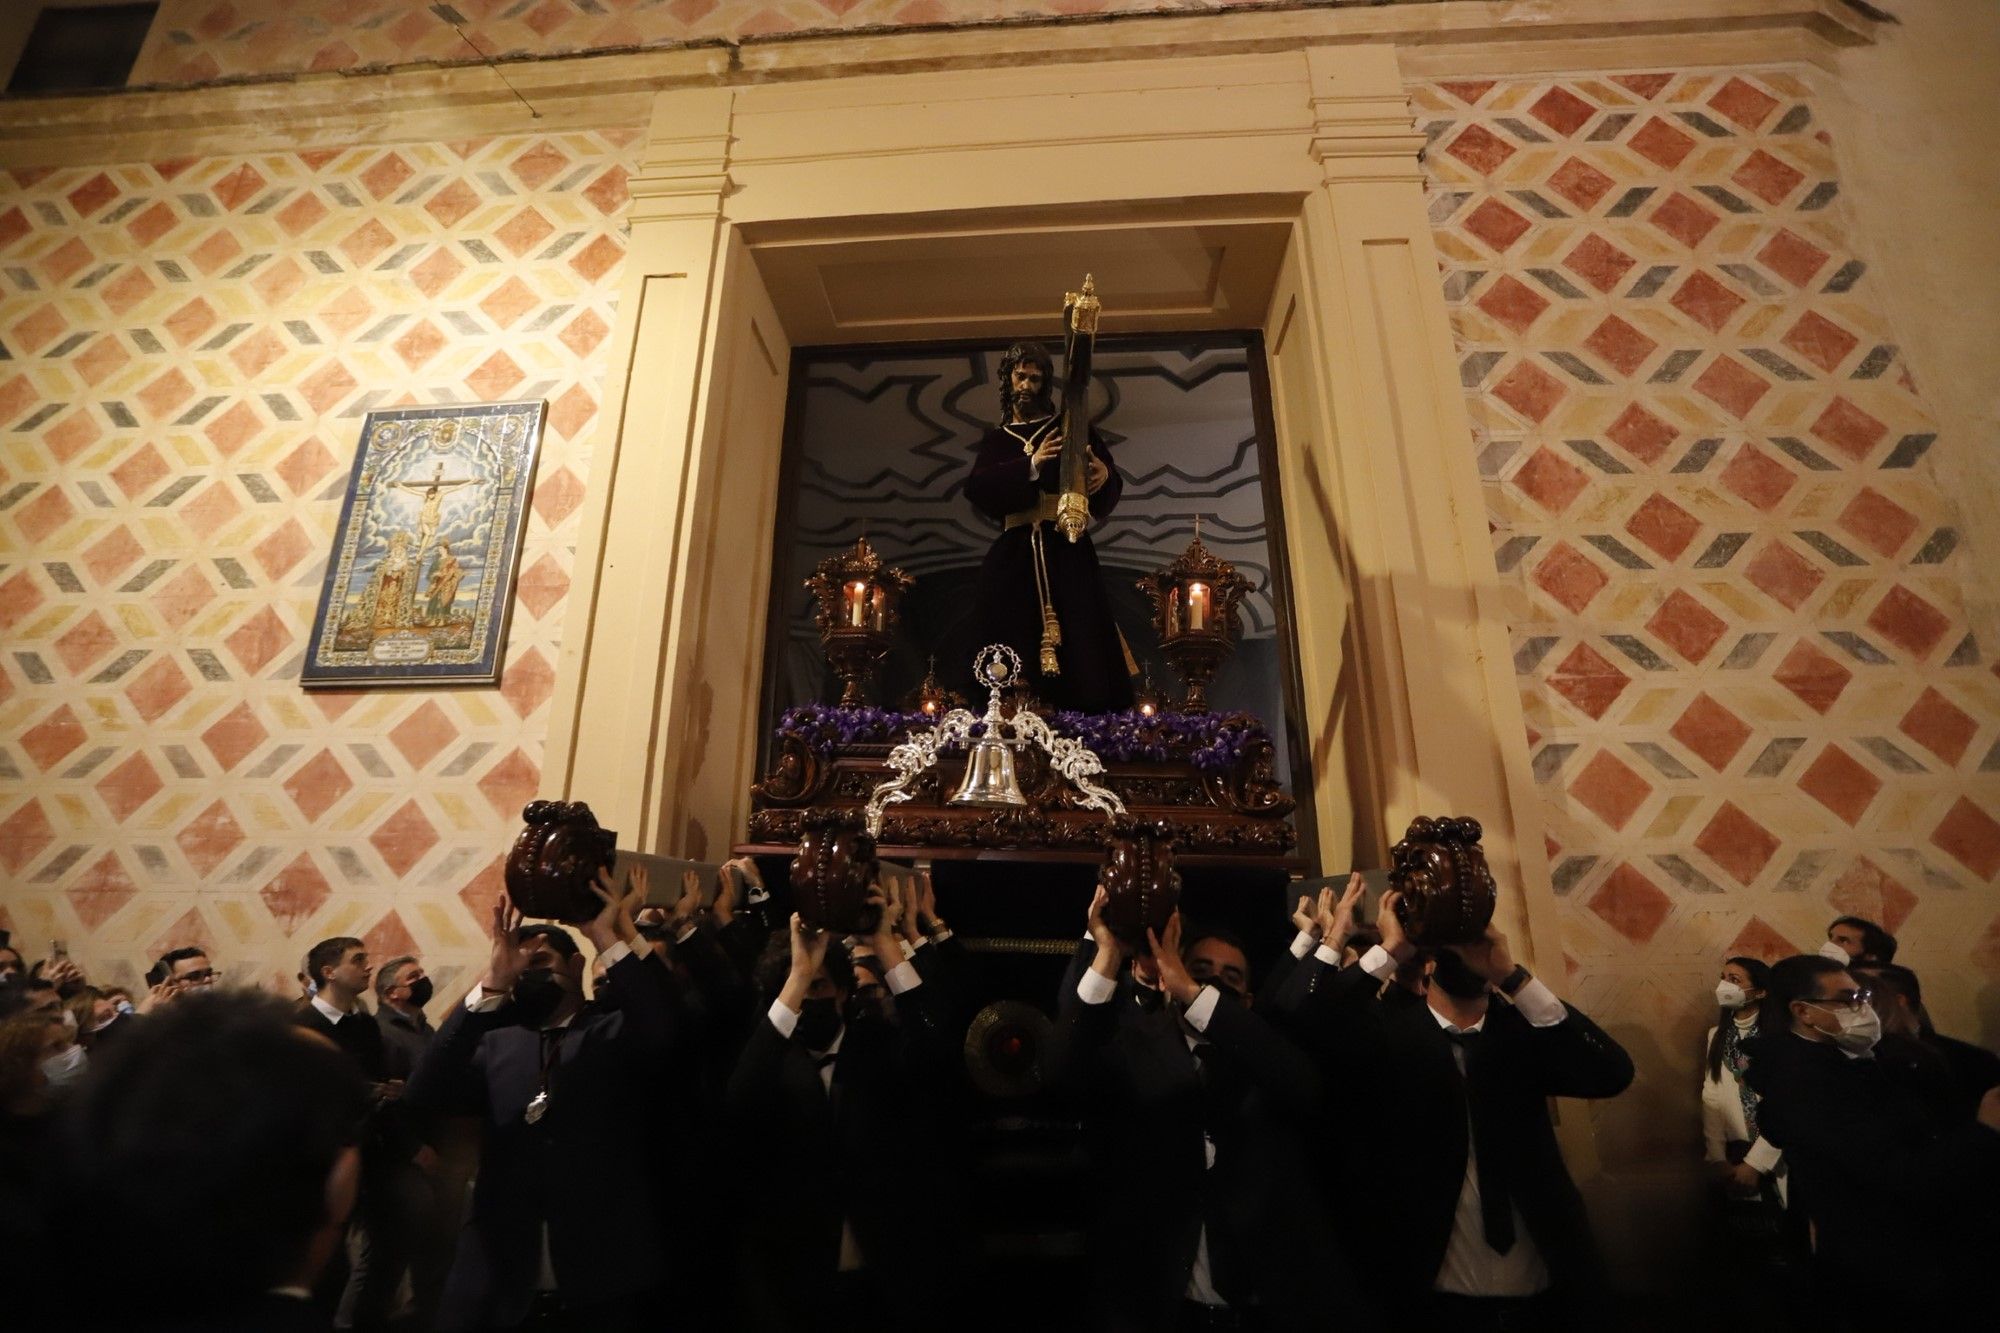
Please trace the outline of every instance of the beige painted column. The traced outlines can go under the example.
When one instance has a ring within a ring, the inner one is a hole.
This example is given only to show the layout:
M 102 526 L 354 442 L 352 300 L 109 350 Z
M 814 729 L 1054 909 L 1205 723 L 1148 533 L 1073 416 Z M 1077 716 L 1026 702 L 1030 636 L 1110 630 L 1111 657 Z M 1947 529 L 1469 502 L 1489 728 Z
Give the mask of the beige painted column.
M 657 707 L 683 614 L 682 584 L 691 513 L 688 483 L 698 457 L 698 391 L 709 340 L 735 94 L 724 88 L 658 94 L 639 172 L 631 179 L 630 235 L 616 336 L 593 456 L 542 778 L 543 794 L 586 801 L 626 847 L 660 848 L 661 783 L 671 752 L 670 713 Z
M 1495 570 L 1486 540 L 1484 507 L 1424 198 L 1419 156 L 1424 140 L 1413 128 L 1393 47 L 1313 48 L 1306 53 L 1315 126 L 1310 151 L 1324 172 L 1324 186 L 1307 200 L 1299 232 L 1305 290 L 1320 334 L 1334 445 L 1326 452 L 1359 623 L 1357 641 L 1380 766 L 1383 820 L 1392 841 L 1416 813 L 1471 813 L 1486 826 L 1489 857 L 1503 888 L 1500 920 L 1523 959 L 1552 972 L 1560 968 L 1560 936 Z

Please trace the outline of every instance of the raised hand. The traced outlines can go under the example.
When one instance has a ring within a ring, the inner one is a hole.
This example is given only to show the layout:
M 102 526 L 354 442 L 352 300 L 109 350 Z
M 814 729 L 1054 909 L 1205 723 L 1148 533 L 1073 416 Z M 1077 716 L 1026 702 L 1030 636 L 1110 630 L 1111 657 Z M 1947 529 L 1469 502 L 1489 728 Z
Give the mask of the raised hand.
M 748 858 L 737 858 L 717 868 L 714 900 L 711 906 L 712 915 L 718 926 L 728 925 L 733 919 L 735 907 L 736 881 L 733 872 L 740 861 Z
M 1086 481 L 1086 493 L 1094 495 L 1109 481 L 1110 469 L 1103 461 L 1093 455 L 1088 461 Z
M 1108 890 L 1100 883 L 1096 888 L 1087 913 L 1087 930 L 1096 947 L 1096 953 L 1090 969 L 1108 978 L 1115 978 L 1125 958 L 1126 950 L 1104 919 L 1104 911 L 1108 904 Z
M 1378 928 L 1382 936 L 1382 946 L 1399 965 L 1407 963 L 1415 957 L 1417 950 L 1413 942 L 1408 939 L 1397 910 L 1402 898 L 1400 892 L 1390 891 L 1383 896 L 1378 914 Z
M 808 927 L 799 914 L 793 913 L 790 920 L 791 960 L 790 980 L 808 984 L 821 968 L 831 937 L 829 932 Z
M 134 1007 L 134 1012 L 140 1015 L 150 1014 L 173 1000 L 179 992 L 172 982 L 164 981 L 149 988 L 146 995 L 140 998 Z
M 82 971 L 74 961 L 66 956 L 47 962 L 42 969 L 42 979 L 61 989 L 74 985 L 82 985 L 85 979 Z
M 1291 917 L 1292 922 L 1299 932 L 1318 939 L 1320 931 L 1313 895 L 1300 895 Z
M 1451 946 L 1474 972 L 1490 983 L 1497 985 L 1513 972 L 1515 965 L 1505 936 L 1496 926 L 1489 922 L 1483 938 L 1472 943 Z
M 681 879 L 681 894 L 674 904 L 667 922 L 677 936 L 682 931 L 697 920 L 702 910 L 702 898 L 700 877 L 693 869 L 683 871 Z
M 931 871 L 926 868 L 918 871 L 916 915 L 919 924 L 927 931 L 943 924 L 937 913 L 935 890 Z
M 510 991 L 525 967 L 526 951 L 518 942 L 517 933 L 522 923 L 523 916 L 513 905 L 510 898 L 503 892 L 494 904 L 490 922 L 490 951 L 488 968 L 480 983 L 483 990 L 495 994 Z
M 1352 874 L 1345 888 L 1337 898 L 1330 886 L 1321 890 L 1316 911 L 1323 945 L 1339 951 L 1353 932 L 1353 915 L 1364 893 L 1364 878 L 1357 872 Z
M 600 867 L 590 888 L 602 905 L 596 917 L 582 926 L 581 931 L 600 954 L 622 939 L 636 939 L 636 927 L 630 926 L 632 910 L 645 900 L 644 873 L 634 866 L 635 874 L 629 874 L 622 891 L 608 868 Z
M 1202 987 L 1191 977 L 1182 959 L 1180 949 L 1182 926 L 1180 915 L 1177 910 L 1170 917 L 1163 935 L 1156 934 L 1149 928 L 1147 932 L 1160 988 L 1167 996 L 1184 1004 L 1191 1003 L 1199 994 Z

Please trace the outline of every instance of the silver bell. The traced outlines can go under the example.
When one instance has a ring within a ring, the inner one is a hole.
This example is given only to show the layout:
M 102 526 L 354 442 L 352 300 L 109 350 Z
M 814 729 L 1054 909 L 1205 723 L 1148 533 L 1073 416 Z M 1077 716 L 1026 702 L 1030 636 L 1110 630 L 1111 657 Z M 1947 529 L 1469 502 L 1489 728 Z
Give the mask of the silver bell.
M 972 742 L 962 782 L 951 800 L 951 804 L 990 807 L 1025 807 L 1028 803 L 1018 784 L 1012 745 L 995 737 L 987 736 Z

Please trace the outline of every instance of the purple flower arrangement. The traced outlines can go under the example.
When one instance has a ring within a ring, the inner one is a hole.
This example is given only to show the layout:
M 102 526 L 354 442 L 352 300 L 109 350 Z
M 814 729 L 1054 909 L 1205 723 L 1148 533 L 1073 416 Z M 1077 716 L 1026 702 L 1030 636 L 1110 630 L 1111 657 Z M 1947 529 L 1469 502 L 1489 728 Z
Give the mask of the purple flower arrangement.
M 1253 746 L 1271 743 L 1269 734 L 1257 719 L 1246 713 L 1213 714 L 1161 711 L 1150 717 L 1134 710 L 1105 714 L 1058 712 L 1046 718 L 1056 734 L 1081 741 L 1105 762 L 1186 762 L 1204 773 L 1228 772 L 1239 765 Z M 812 749 L 822 761 L 832 759 L 839 751 L 857 746 L 894 744 L 910 732 L 930 726 L 936 720 L 922 713 L 870 707 L 843 708 L 822 704 L 796 706 L 783 713 L 775 732 L 780 738 L 793 737 Z

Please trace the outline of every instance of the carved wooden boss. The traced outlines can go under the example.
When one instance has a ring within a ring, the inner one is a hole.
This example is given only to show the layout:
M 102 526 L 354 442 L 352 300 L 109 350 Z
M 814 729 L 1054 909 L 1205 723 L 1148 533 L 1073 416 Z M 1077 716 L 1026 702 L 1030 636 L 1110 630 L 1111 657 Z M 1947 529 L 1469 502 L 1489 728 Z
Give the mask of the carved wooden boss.
M 1496 907 L 1496 887 L 1480 843 L 1482 832 L 1479 822 L 1469 817 L 1416 818 L 1391 852 L 1390 883 L 1401 894 L 1396 913 L 1412 942 L 1423 947 L 1468 943 L 1481 939 Z
M 615 859 L 616 833 L 600 827 L 587 804 L 535 800 L 523 810 L 524 827 L 507 856 L 504 868 L 506 890 L 515 907 L 528 917 L 551 919 L 576 924 L 596 917 L 603 903 L 590 888 L 599 868 L 611 868 Z

